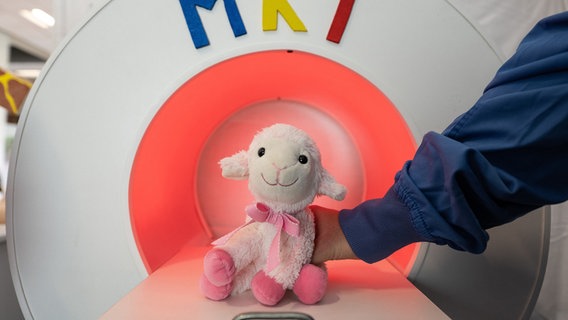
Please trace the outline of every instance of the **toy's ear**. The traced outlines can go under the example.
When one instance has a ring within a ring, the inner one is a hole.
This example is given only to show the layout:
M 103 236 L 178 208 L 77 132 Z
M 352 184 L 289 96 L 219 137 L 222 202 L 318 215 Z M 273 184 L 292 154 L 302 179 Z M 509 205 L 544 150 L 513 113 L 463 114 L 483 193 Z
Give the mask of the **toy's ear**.
M 345 187 L 337 182 L 335 180 L 328 172 L 324 169 L 322 173 L 320 185 L 318 192 L 319 195 L 325 195 L 333 199 L 338 200 L 343 200 L 345 197 L 347 191 Z
M 222 170 L 222 176 L 226 178 L 238 180 L 242 180 L 246 179 L 249 175 L 248 160 L 247 152 L 243 150 L 237 153 L 232 156 L 224 158 L 219 161 L 220 166 Z

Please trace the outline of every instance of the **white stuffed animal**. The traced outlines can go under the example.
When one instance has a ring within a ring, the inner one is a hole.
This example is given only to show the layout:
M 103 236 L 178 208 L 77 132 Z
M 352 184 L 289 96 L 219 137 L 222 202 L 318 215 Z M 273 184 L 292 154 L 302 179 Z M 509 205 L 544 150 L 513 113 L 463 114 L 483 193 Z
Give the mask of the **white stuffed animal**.
M 204 273 L 201 279 L 201 289 L 205 296 L 213 300 L 222 300 L 233 294 L 238 294 L 250 288 L 258 301 L 265 305 L 274 305 L 282 299 L 287 289 L 292 289 L 302 303 L 315 304 L 323 298 L 327 285 L 327 273 L 324 267 L 310 264 L 314 244 L 315 228 L 313 215 L 308 207 L 317 195 L 326 195 L 339 201 L 345 197 L 346 189 L 341 185 L 322 167 L 319 150 L 314 142 L 305 132 L 292 126 L 284 124 L 276 124 L 256 134 L 247 151 L 242 151 L 220 161 L 223 176 L 232 179 L 248 179 L 249 190 L 255 198 L 256 203 L 246 208 L 248 216 L 245 224 L 214 242 L 215 247 L 208 252 L 204 259 Z

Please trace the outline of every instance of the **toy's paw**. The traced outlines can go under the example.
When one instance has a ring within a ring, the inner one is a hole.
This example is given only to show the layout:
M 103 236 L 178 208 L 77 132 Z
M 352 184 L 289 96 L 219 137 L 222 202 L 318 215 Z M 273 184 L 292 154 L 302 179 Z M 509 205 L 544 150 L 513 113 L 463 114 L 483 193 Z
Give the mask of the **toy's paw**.
M 252 280 L 251 285 L 251 289 L 256 299 L 261 303 L 268 306 L 273 306 L 277 304 L 283 297 L 285 293 L 285 289 L 278 283 L 273 279 L 268 276 L 265 272 L 261 270 L 256 274 Z
M 204 258 L 204 274 L 208 281 L 215 286 L 219 287 L 224 286 L 230 284 L 233 280 L 236 271 L 233 259 L 227 252 L 221 249 L 214 248 L 207 253 Z
M 320 301 L 324 297 L 327 286 L 327 272 L 321 268 L 311 264 L 307 264 L 302 267 L 299 276 L 294 285 L 293 290 L 301 302 L 305 304 L 314 304 Z
M 209 299 L 217 301 L 222 300 L 228 297 L 232 291 L 233 285 L 232 283 L 220 286 L 216 286 L 209 281 L 205 275 L 202 275 L 200 282 L 200 287 L 203 294 Z

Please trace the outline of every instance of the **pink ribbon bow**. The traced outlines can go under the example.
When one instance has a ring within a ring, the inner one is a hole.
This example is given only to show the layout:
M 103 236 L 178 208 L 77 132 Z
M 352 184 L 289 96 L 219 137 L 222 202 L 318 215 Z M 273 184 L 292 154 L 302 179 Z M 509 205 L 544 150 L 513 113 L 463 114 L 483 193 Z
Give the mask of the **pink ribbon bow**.
M 247 206 L 245 210 L 252 220 L 236 229 L 228 234 L 211 243 L 214 245 L 221 245 L 227 242 L 231 236 L 239 230 L 254 222 L 266 222 L 274 225 L 277 230 L 277 232 L 272 241 L 267 259 L 267 272 L 272 270 L 280 263 L 280 241 L 282 230 L 291 236 L 296 237 L 300 236 L 300 229 L 299 222 L 295 217 L 290 214 L 282 212 L 275 212 L 263 203 L 255 203 L 257 204 Z

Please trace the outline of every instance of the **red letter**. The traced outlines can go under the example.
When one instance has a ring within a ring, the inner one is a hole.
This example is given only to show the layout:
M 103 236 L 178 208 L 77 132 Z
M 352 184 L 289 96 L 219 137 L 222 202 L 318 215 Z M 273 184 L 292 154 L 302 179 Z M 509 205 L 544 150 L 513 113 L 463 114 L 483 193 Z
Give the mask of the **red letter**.
M 336 43 L 340 42 L 350 16 L 355 0 L 340 0 L 336 13 L 331 26 L 328 33 L 327 40 Z

